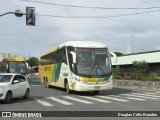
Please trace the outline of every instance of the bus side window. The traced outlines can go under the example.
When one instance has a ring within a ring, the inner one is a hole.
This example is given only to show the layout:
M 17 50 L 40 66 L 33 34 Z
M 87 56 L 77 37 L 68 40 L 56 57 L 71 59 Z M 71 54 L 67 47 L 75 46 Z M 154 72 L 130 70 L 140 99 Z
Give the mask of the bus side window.
M 66 64 L 67 64 L 66 54 L 65 49 L 61 49 L 61 50 L 57 52 L 59 52 L 58 55 L 58 62 L 62 62 Z

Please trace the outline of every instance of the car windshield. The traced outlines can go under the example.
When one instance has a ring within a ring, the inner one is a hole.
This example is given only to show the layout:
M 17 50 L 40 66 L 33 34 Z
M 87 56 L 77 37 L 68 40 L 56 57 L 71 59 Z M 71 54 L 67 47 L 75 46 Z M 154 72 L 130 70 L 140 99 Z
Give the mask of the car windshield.
M 12 73 L 22 73 L 23 74 L 27 72 L 27 67 L 25 63 L 26 62 L 9 62 L 9 72 Z
M 99 76 L 106 75 L 111 73 L 111 69 L 110 67 L 111 63 L 109 58 L 108 51 L 106 48 L 96 48 L 92 49 L 88 48 L 77 48 L 76 55 L 77 53 L 77 73 L 82 75 L 93 76 L 97 76 L 95 75 Z
M 10 81 L 12 77 L 12 75 L 0 75 L 0 83 L 5 83 L 10 82 Z

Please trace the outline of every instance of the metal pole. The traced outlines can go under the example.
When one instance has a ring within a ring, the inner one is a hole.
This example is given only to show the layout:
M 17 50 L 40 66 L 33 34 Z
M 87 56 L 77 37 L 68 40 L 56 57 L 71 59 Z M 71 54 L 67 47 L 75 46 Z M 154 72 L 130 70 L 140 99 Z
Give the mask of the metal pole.
M 1 17 L 8 14 L 15 14 L 15 12 L 6 12 L 8 13 L 1 14 L 0 17 Z

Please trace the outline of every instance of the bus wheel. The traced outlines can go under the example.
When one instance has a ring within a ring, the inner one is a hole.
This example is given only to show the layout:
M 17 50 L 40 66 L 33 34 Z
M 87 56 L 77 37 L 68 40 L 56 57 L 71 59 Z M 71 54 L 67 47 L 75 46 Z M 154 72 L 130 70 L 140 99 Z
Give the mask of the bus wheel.
M 45 82 L 45 84 L 46 88 L 50 88 L 50 84 L 49 86 L 47 79 Z
M 65 87 L 67 93 L 70 94 L 71 94 L 71 89 L 70 91 L 68 82 L 66 82 Z

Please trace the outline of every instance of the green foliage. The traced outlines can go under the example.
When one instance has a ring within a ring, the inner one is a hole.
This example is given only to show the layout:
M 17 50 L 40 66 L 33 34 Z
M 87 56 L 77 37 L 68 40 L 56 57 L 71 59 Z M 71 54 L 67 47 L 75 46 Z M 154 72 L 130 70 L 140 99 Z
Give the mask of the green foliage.
M 149 69 L 149 64 L 147 62 L 143 61 L 134 61 L 133 63 L 133 67 L 131 71 L 130 70 L 129 74 L 125 74 L 125 75 L 126 76 L 121 76 L 122 74 L 124 75 L 124 73 L 121 71 L 120 66 L 115 66 L 117 67 L 112 68 L 113 76 L 114 79 L 121 79 L 123 77 L 123 79 L 130 80 L 136 80 L 151 81 L 160 81 L 160 74 L 156 73 L 152 73 Z
M 27 61 L 30 67 L 32 68 L 34 66 L 38 66 L 39 64 L 39 59 L 35 57 L 32 57 L 27 60 Z
M 141 80 L 145 78 L 144 77 L 148 76 L 149 72 L 149 70 L 148 63 L 144 61 L 134 61 L 133 64 L 133 71 L 132 78 Z
M 119 52 L 113 52 L 118 56 L 123 56 L 123 53 Z
M 116 79 L 120 79 L 121 75 L 121 71 L 119 66 L 114 67 L 116 68 L 112 68 L 113 78 Z

